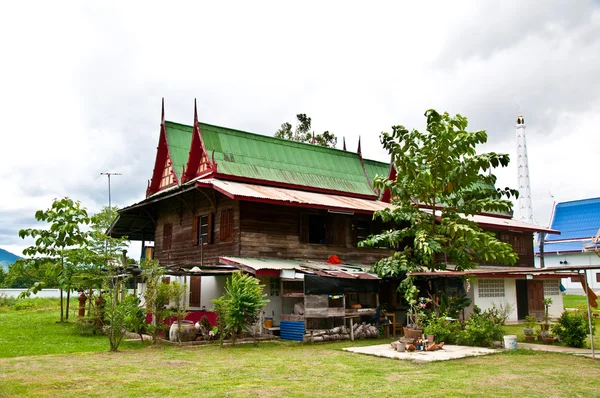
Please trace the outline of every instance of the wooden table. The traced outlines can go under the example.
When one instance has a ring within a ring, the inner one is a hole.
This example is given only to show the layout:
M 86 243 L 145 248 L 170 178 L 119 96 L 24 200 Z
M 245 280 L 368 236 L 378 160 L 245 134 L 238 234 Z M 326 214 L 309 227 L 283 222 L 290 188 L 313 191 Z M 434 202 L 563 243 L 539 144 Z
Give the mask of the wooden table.
M 392 329 L 392 337 L 396 338 L 396 314 L 392 312 L 388 313 L 386 313 L 385 312 L 384 317 L 389 319 L 390 321 L 390 325 L 384 325 L 382 326 L 386 327 L 391 325 Z M 388 333 L 386 328 L 386 333 L 389 338 L 389 331 Z

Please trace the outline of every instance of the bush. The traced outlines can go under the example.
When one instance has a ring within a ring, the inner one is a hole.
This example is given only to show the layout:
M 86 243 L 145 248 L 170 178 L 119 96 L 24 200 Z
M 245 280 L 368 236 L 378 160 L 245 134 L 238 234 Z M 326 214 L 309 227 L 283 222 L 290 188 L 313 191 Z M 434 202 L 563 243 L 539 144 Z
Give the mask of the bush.
M 491 346 L 494 341 L 502 340 L 504 334 L 504 330 L 502 326 L 503 319 L 498 314 L 498 310 L 493 308 L 482 312 L 479 307 L 474 306 L 474 312 L 470 319 L 465 323 L 465 327 L 463 331 L 459 333 L 457 339 L 458 343 L 462 345 L 487 347 Z
M 424 330 L 425 334 L 434 335 L 436 342 L 444 342 L 447 344 L 455 344 L 457 335 L 461 329 L 460 324 L 455 322 L 451 322 L 445 319 L 446 314 L 439 316 L 432 314 Z
M 222 333 L 226 330 L 230 331 L 232 336 L 232 344 L 235 344 L 237 334 L 243 331 L 247 331 L 251 324 L 257 321 L 261 310 L 268 301 L 263 293 L 264 285 L 260 285 L 258 279 L 241 272 L 235 272 L 226 282 L 225 291 L 225 295 L 218 299 L 212 300 L 215 305 L 215 310 L 220 318 L 219 323 Z
M 552 326 L 552 332 L 559 337 L 560 341 L 565 343 L 568 347 L 582 348 L 589 332 L 589 328 L 587 316 L 581 312 L 569 312 L 565 311 L 558 320 L 557 324 Z
M 5 307 L 11 307 L 16 303 L 17 299 L 13 297 L 9 297 L 3 294 L 0 294 L 0 308 Z

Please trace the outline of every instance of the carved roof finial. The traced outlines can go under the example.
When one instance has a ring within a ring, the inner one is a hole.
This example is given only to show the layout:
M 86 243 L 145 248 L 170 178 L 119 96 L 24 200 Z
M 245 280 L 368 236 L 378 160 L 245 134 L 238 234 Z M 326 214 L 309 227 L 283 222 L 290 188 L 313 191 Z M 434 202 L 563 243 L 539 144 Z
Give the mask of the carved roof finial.
M 522 115 L 522 114 L 519 113 L 517 120 L 517 125 L 522 125 L 526 123 L 524 123 L 524 119 Z

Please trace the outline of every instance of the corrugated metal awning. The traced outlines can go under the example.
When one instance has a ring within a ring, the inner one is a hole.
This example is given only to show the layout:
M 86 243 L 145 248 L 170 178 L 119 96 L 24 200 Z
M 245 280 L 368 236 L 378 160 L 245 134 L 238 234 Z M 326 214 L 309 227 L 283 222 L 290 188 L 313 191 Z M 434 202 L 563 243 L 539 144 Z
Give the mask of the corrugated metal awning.
M 247 183 L 221 180 L 214 178 L 209 179 L 199 180 L 195 183 L 201 187 L 211 187 L 234 200 L 241 200 L 297 206 L 313 208 L 318 208 L 335 211 L 349 212 L 370 213 L 393 206 L 391 204 L 377 200 L 371 200 L 331 194 L 311 192 L 279 187 L 269 186 Z
M 273 259 L 253 258 L 231 257 L 220 257 L 220 263 L 235 266 L 245 271 L 255 274 L 259 271 L 266 270 L 293 270 L 304 273 L 313 274 L 321 276 L 351 279 L 381 279 L 375 275 L 367 273 L 360 268 L 345 264 L 331 264 L 324 262 L 305 260 Z

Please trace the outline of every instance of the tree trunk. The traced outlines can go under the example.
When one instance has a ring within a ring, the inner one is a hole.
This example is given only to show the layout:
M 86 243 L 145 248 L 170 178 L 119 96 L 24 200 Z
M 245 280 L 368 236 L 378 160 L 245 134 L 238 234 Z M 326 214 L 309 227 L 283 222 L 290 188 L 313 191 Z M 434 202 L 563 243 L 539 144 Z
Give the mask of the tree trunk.
M 61 323 L 64 322 L 64 316 L 63 299 L 63 290 L 61 287 L 60 292 L 60 296 L 61 312 L 60 321 Z
M 66 319 L 68 322 L 69 315 L 70 297 L 70 290 L 69 288 L 67 292 L 66 307 Z

